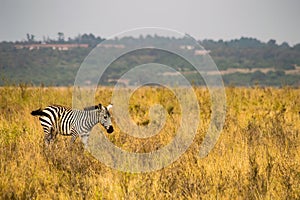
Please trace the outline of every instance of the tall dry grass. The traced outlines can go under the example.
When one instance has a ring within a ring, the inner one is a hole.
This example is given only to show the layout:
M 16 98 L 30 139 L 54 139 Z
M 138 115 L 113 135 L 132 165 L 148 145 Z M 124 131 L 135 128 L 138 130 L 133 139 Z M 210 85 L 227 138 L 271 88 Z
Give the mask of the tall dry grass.
M 208 127 L 210 114 L 210 100 L 208 91 L 200 88 L 195 88 L 201 111 L 201 119 L 197 133 L 193 143 L 188 149 L 177 161 L 163 169 L 154 172 L 133 174 L 112 169 L 99 162 L 83 148 L 79 139 L 71 146 L 69 137 L 58 136 L 57 140 L 48 147 L 44 145 L 42 129 L 37 118 L 30 115 L 31 110 L 51 104 L 72 105 L 72 88 L 30 88 L 25 85 L 17 87 L 2 87 L 0 91 L 0 199 L 7 199 L 300 199 L 300 90 L 288 88 L 279 89 L 269 88 L 227 88 L 227 114 L 224 129 L 215 147 L 205 159 L 198 158 L 199 148 Z M 141 126 L 149 124 L 149 109 L 151 105 L 158 103 L 164 106 L 168 113 L 165 126 L 160 133 L 148 139 L 136 139 L 119 130 L 116 124 L 116 131 L 107 137 L 117 146 L 131 152 L 149 152 L 162 147 L 171 141 L 177 128 L 180 117 L 180 107 L 170 90 L 159 88 L 141 88 L 135 92 L 131 99 L 129 108 L 132 119 Z M 97 91 L 96 100 L 105 104 L 109 103 L 112 92 L 112 88 L 101 88 Z

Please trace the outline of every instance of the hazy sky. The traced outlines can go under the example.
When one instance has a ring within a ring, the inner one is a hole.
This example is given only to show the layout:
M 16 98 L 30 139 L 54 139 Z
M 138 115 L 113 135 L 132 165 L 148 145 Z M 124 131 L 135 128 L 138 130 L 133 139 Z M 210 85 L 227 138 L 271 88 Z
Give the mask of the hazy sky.
M 0 0 L 0 41 L 4 40 L 8 41 L 21 40 L 26 38 L 26 32 L 35 35 L 37 39 L 42 39 L 44 35 L 45 37 L 57 38 L 57 32 L 63 32 L 66 37 L 73 37 L 83 33 L 92 33 L 97 36 L 108 37 L 122 31 L 139 27 L 147 27 L 151 26 L 168 28 L 177 30 L 184 33 L 187 33 L 197 39 L 222 39 L 226 40 L 235 39 L 242 37 L 254 37 L 265 42 L 271 39 L 275 39 L 279 44 L 285 41 L 292 45 L 300 42 L 300 0 L 294 0 L 197 0 L 176 1 L 174 0 L 106 0 Z

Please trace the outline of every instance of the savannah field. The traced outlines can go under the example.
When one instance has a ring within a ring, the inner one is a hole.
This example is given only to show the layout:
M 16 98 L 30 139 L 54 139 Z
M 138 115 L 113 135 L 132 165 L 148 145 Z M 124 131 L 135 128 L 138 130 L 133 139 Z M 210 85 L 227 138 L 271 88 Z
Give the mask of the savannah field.
M 208 90 L 204 88 L 194 88 L 200 108 L 201 118 L 196 135 L 191 145 L 184 154 L 172 164 L 160 170 L 146 173 L 134 173 L 118 171 L 107 166 L 100 162 L 84 149 L 79 138 L 72 146 L 69 138 L 58 135 L 56 141 L 49 146 L 44 145 L 42 128 L 37 117 L 30 116 L 30 111 L 52 104 L 72 106 L 72 88 L 30 87 L 21 84 L 20 86 L 0 88 L 0 199 L 300 199 L 300 89 L 294 89 L 289 87 L 281 88 L 238 88 L 230 87 L 226 88 L 227 113 L 223 130 L 213 150 L 204 158 L 199 158 L 199 148 L 209 125 L 211 103 Z M 171 141 L 178 126 L 181 113 L 180 106 L 173 93 L 167 89 L 144 87 L 134 92 L 130 100 L 129 111 L 133 120 L 141 126 L 146 126 L 149 122 L 149 108 L 154 104 L 160 104 L 166 108 L 167 116 L 165 125 L 161 132 L 148 139 L 140 139 L 129 136 L 120 130 L 113 120 L 115 132 L 109 135 L 104 131 L 98 134 L 105 134 L 113 144 L 127 151 L 134 152 L 150 152 L 162 147 Z M 107 105 L 110 101 L 113 88 L 103 87 L 96 92 L 96 101 Z

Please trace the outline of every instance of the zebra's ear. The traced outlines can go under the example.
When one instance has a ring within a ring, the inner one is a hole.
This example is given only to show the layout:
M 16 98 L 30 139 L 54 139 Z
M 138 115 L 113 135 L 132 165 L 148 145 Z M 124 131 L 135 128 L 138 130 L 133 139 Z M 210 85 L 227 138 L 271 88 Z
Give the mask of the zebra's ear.
M 97 104 L 99 105 L 95 105 L 95 109 L 102 109 L 102 104 Z
M 110 110 L 113 106 L 114 105 L 110 104 L 107 106 L 107 110 Z

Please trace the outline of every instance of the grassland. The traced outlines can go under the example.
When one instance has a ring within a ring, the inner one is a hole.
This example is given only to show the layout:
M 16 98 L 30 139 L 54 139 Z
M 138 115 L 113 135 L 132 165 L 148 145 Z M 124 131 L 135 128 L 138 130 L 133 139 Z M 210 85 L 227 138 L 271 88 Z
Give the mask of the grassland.
M 198 158 L 199 148 L 208 127 L 210 114 L 210 100 L 208 90 L 201 88 L 195 88 L 201 111 L 201 119 L 197 133 L 193 143 L 179 159 L 170 165 L 158 171 L 146 173 L 132 173 L 117 171 L 106 166 L 85 151 L 79 139 L 72 146 L 68 137 L 58 136 L 57 140 L 48 147 L 44 145 L 42 129 L 37 119 L 29 114 L 34 109 L 46 106 L 52 103 L 71 106 L 72 102 L 72 88 L 32 88 L 22 85 L 18 87 L 1 87 L 0 93 L 0 199 L 300 199 L 300 90 L 289 88 L 278 89 L 270 88 L 226 88 L 227 108 L 226 120 L 223 131 L 215 147 L 208 156 L 202 159 Z M 116 131 L 112 134 L 107 136 L 111 142 L 127 151 L 138 152 L 149 152 L 168 144 L 174 135 L 180 116 L 180 107 L 170 91 L 160 88 L 141 88 L 134 93 L 130 101 L 129 109 L 133 120 L 140 125 L 147 125 L 149 121 L 149 108 L 152 104 L 159 103 L 165 107 L 168 114 L 165 126 L 160 133 L 148 139 L 136 139 L 119 130 L 115 123 Z M 96 99 L 104 104 L 109 103 L 112 92 L 112 88 L 98 88 Z

